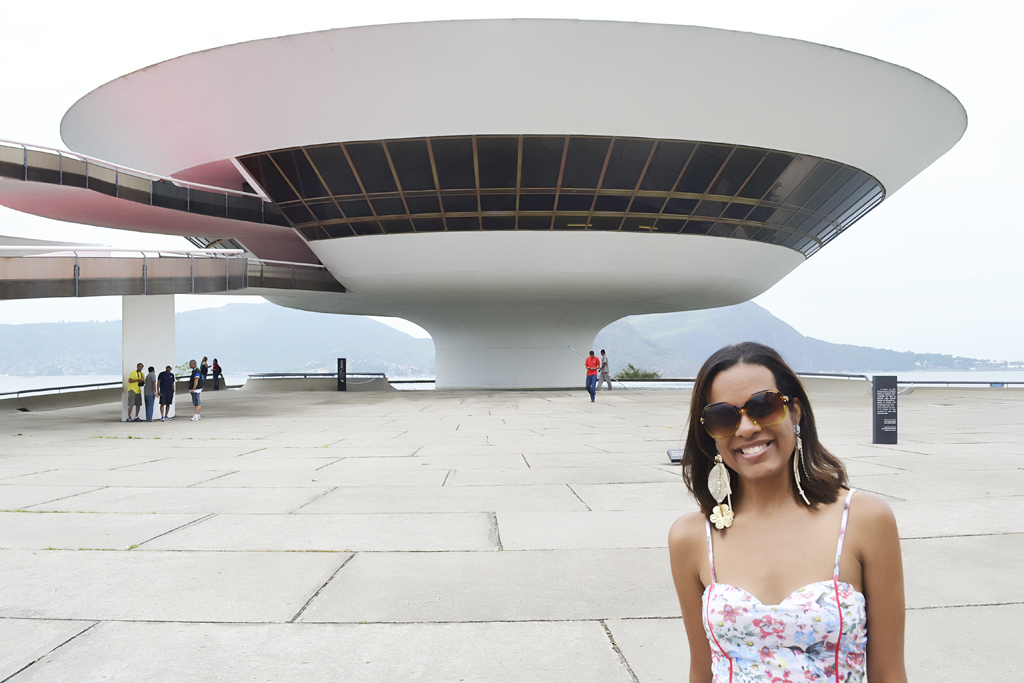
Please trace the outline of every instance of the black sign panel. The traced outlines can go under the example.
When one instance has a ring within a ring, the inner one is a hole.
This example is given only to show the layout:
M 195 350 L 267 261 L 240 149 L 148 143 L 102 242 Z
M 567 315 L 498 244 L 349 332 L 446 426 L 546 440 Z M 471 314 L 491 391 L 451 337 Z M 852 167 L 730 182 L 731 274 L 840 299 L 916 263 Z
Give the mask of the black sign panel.
M 345 358 L 337 358 L 337 378 L 338 384 L 337 391 L 347 391 L 347 362 Z
M 897 376 L 874 376 L 872 381 L 873 395 L 873 444 L 897 444 Z

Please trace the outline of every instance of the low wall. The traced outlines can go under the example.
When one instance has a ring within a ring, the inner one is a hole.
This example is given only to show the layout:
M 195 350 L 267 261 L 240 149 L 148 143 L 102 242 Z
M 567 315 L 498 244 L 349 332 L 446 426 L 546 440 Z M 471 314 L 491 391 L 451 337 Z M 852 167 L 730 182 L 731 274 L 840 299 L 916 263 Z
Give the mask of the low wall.
M 242 391 L 267 393 L 287 391 L 291 392 L 300 391 L 330 391 L 337 392 L 337 379 L 332 377 L 313 377 L 309 378 L 250 378 L 243 387 Z M 347 392 L 366 392 L 397 391 L 385 378 L 374 377 L 372 378 L 350 378 L 347 383 Z
M 28 392 L 23 396 L 8 397 L 0 399 L 0 412 L 13 411 L 43 411 L 97 405 L 109 403 L 121 403 L 126 400 L 125 389 L 118 387 L 87 389 L 59 393 L 35 394 Z M 184 393 L 184 400 L 191 405 L 188 395 L 188 379 L 181 379 L 176 382 L 175 389 L 176 403 Z M 230 387 L 222 380 L 222 391 Z M 213 382 L 207 382 L 211 388 Z M 240 385 L 233 385 L 237 389 Z
M 947 398 L 961 396 L 976 396 L 984 392 L 985 396 L 1010 398 L 1017 399 L 1024 398 L 1024 387 L 1017 385 L 1006 387 L 976 386 L 954 386 L 913 385 L 904 388 L 901 384 L 900 395 L 911 394 L 918 396 L 941 398 Z
M 816 395 L 843 396 L 870 396 L 872 389 L 872 382 L 866 379 L 850 379 L 831 377 L 801 376 L 800 380 L 810 396 Z
M 116 387 L 109 388 L 75 391 L 70 391 L 62 393 L 38 394 L 0 399 L 0 411 L 42 411 L 95 405 L 107 403 L 118 403 L 124 400 L 122 390 Z
M 121 402 L 125 400 L 121 387 L 106 388 L 46 394 L 31 394 L 0 399 L 0 412 L 23 410 L 30 411 L 43 411 Z M 337 391 L 336 379 L 328 377 L 309 378 L 251 378 L 240 388 L 244 391 L 254 393 L 316 391 Z M 907 387 L 900 384 L 900 395 L 913 394 L 947 399 L 958 396 L 976 395 L 981 392 L 994 396 L 1024 398 L 1024 387 L 951 386 L 923 386 Z M 871 382 L 867 380 L 822 377 L 801 377 L 803 383 L 810 396 L 871 396 Z M 381 392 L 398 391 L 384 378 L 351 378 L 346 389 L 350 392 Z M 176 402 L 188 392 L 187 380 L 176 382 Z M 229 387 L 225 384 L 222 390 Z

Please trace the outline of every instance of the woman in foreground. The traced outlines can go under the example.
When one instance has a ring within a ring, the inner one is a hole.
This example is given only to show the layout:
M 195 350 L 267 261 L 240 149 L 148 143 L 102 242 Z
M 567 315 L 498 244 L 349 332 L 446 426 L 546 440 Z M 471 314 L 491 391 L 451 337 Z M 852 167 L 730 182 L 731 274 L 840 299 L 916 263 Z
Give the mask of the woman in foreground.
M 904 648 L 905 609 L 901 555 L 895 519 L 889 507 L 877 496 L 848 489 L 844 465 L 820 444 L 810 403 L 798 377 L 772 348 L 748 342 L 720 349 L 706 361 L 695 380 L 683 466 L 683 478 L 702 510 L 679 518 L 670 529 L 669 545 L 673 577 L 689 642 L 691 683 L 832 681 L 858 683 L 869 678 L 872 683 L 905 683 Z

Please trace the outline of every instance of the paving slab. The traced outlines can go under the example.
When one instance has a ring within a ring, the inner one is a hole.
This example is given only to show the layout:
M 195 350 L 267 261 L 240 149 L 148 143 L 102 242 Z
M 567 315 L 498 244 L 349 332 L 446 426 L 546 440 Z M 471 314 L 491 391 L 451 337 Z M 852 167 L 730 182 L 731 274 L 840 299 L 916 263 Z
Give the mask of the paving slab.
M 144 545 L 146 550 L 235 550 L 320 551 L 485 551 L 498 550 L 493 515 L 488 513 L 434 513 L 423 514 L 217 515 L 201 522 L 165 535 Z
M 408 457 L 365 457 L 337 459 L 319 471 L 327 473 L 333 473 L 376 470 L 403 471 L 425 468 L 436 469 L 527 469 L 532 463 L 528 464 L 521 454 L 493 454 L 482 452 L 478 454 L 466 455 L 445 455 L 425 456 L 415 455 Z
M 260 446 L 260 442 L 241 442 L 234 440 L 192 439 L 168 438 L 158 439 L 134 439 L 113 438 L 106 441 L 105 454 L 113 453 L 156 459 L 168 457 L 232 457 L 242 455 L 252 451 Z M 63 452 L 65 445 L 61 444 L 60 450 Z
M 299 620 L 307 622 L 395 622 L 512 621 L 675 616 L 679 609 L 667 565 L 667 549 L 602 549 L 460 553 L 359 553 L 319 595 Z
M 454 486 L 500 486 L 558 484 L 600 484 L 675 481 L 679 476 L 650 466 L 642 465 L 623 465 L 619 466 L 562 468 L 539 468 L 504 470 L 487 470 L 477 469 L 455 470 L 447 485 Z
M 0 484 L 19 483 L 16 479 L 23 477 L 47 471 L 47 468 L 22 468 L 0 469 Z
M 301 487 L 265 489 L 245 488 L 146 488 L 119 487 L 94 490 L 81 494 L 56 499 L 27 507 L 32 510 L 76 512 L 106 512 L 183 514 L 196 513 L 257 513 L 278 514 L 291 512 L 302 507 L 331 489 L 327 487 Z
M 913 610 L 907 612 L 906 645 L 906 663 L 909 680 L 937 683 L 964 683 L 970 681 L 990 683 L 1017 683 L 1022 679 L 1018 661 L 1019 651 L 1015 648 L 1004 654 L 999 646 L 1001 640 L 997 634 L 1010 634 L 1015 632 L 1024 619 L 1024 604 L 1005 604 L 987 606 Z
M 655 446 L 640 452 L 635 450 L 623 451 L 595 452 L 529 453 L 525 456 L 529 462 L 530 467 L 539 469 L 550 468 L 631 465 L 643 465 L 656 464 L 667 461 L 666 449 Z
M 1024 553 L 1024 534 L 913 539 L 902 541 L 907 606 L 915 608 L 1024 602 L 1024 582 L 1017 576 Z M 1006 572 L 1012 568 L 1012 575 Z
M 563 442 L 557 443 L 546 443 L 544 439 L 554 440 L 558 437 L 550 437 L 534 434 L 532 439 L 519 441 L 515 443 L 495 444 L 486 443 L 482 444 L 447 443 L 440 439 L 432 438 L 424 443 L 416 455 L 423 457 L 431 457 L 441 455 L 471 454 L 483 452 L 499 454 L 522 454 L 529 458 L 538 454 L 547 453 L 564 453 L 568 450 L 583 454 L 596 454 L 601 453 L 600 449 L 578 444 L 567 445 Z
M 251 455 L 218 458 L 200 457 L 189 458 L 169 457 L 121 467 L 121 471 L 135 472 L 140 471 L 180 471 L 184 470 L 203 471 L 284 471 L 288 470 L 303 471 L 316 471 L 338 461 L 339 457 L 323 457 L 319 458 L 299 457 L 294 458 L 276 457 L 255 457 Z
M 534 512 L 516 512 L 504 511 L 497 514 L 498 526 L 503 548 L 513 550 L 577 549 L 600 548 L 667 548 L 668 529 L 679 516 L 677 510 L 646 510 L 642 511 Z
M 671 475 L 676 481 L 682 481 L 681 469 L 681 465 L 668 461 L 666 456 L 666 461 L 661 463 L 653 464 L 649 466 L 654 467 Z
M 954 475 L 962 471 L 975 471 L 1008 470 L 1024 468 L 1024 455 L 1014 455 L 1003 453 L 973 452 L 965 452 L 957 454 L 893 454 L 882 456 L 872 456 L 864 458 L 863 461 L 872 462 L 883 458 L 885 466 L 899 470 L 918 472 L 932 472 L 941 471 Z
M 376 470 L 327 473 L 319 471 L 307 472 L 283 471 L 251 471 L 231 473 L 214 479 L 209 479 L 196 487 L 221 488 L 253 487 L 257 488 L 296 487 L 355 486 L 442 486 L 449 475 L 449 470 L 424 468 L 420 470 L 404 471 Z
M 946 426 L 947 431 L 945 435 L 946 441 L 952 445 L 960 444 L 969 450 L 975 448 L 979 442 L 985 441 L 994 435 L 990 432 L 984 432 L 979 429 L 963 430 L 959 430 Z
M 338 457 L 355 458 L 410 457 L 419 453 L 422 448 L 418 445 L 393 444 L 387 445 L 378 442 L 360 446 L 349 443 L 346 439 L 342 438 L 330 443 L 323 448 L 324 453 Z M 288 451 L 293 451 L 297 449 L 281 447 L 269 447 L 265 449 L 266 455 L 286 455 Z M 315 449 L 307 449 L 311 451 Z
M 339 487 L 296 510 L 297 514 L 318 513 L 379 513 L 531 511 L 579 511 L 587 509 L 567 485 L 542 485 L 538 486 L 487 487 Z
M 201 515 L 98 514 L 73 513 L 0 512 L 0 548 L 40 549 L 72 549 L 125 550 L 200 519 Z
M 1008 496 L 1019 495 L 1024 489 L 1024 470 L 1007 469 L 996 473 L 988 471 L 959 471 L 953 476 L 948 472 L 937 471 L 911 472 L 880 475 L 851 475 L 851 483 L 855 487 L 905 500 L 942 499 L 970 499 L 979 496 Z
M 153 457 L 141 455 L 123 455 L 105 452 L 74 455 L 20 455 L 0 459 L 0 472 L 13 468 L 44 470 L 60 468 L 73 469 L 95 469 L 106 470 L 129 466 L 151 461 Z
M 86 492 L 100 490 L 95 487 L 49 486 L 35 486 L 0 484 L 0 510 L 15 510 L 59 500 Z
M 156 487 L 176 487 L 189 486 L 210 480 L 219 473 L 213 472 L 184 470 L 147 472 L 143 471 L 72 469 L 60 469 L 20 476 L 15 479 L 9 478 L 3 481 L 9 484 L 51 486 L 133 486 Z
M 315 625 L 310 624 L 266 625 L 115 623 L 100 624 L 20 674 L 12 683 L 140 683 L 180 683 L 184 681 L 287 681 L 291 683 L 321 683 L 325 681 L 357 681 L 361 683 L 451 683 L 459 681 L 522 683 L 553 681 L 560 683 L 631 683 L 631 678 L 598 622 L 536 622 L 532 623 Z
M 643 683 L 677 683 L 688 680 L 689 672 L 690 652 L 682 617 L 652 619 L 609 619 L 607 625 L 624 658 L 639 681 Z
M 890 463 L 888 456 L 892 455 L 891 447 L 880 445 L 874 445 L 870 443 L 870 435 L 855 437 L 852 442 L 843 437 L 831 438 L 824 434 L 818 435 L 833 454 L 844 460 L 875 457 L 882 458 L 885 463 Z M 816 418 L 819 423 L 823 420 L 819 413 Z M 905 453 L 907 451 L 899 451 Z
M 34 438 L 30 441 L 26 441 L 25 438 L 9 439 L 0 438 L 0 459 L 15 457 L 38 455 L 51 456 L 57 450 L 53 447 L 59 443 L 61 454 L 67 456 L 93 454 L 109 451 L 110 447 L 105 444 L 101 445 L 97 442 L 88 445 L 76 444 L 62 439 L 54 433 L 48 438 Z
M 0 681 L 5 681 L 19 671 L 94 625 L 97 622 L 79 621 L 62 621 L 10 619 L 0 618 Z
M 1015 442 L 992 442 L 985 438 L 981 438 L 974 442 L 953 444 L 942 442 L 901 440 L 900 444 L 888 446 L 876 446 L 875 448 L 888 450 L 894 455 L 920 455 L 947 456 L 970 459 L 977 457 L 994 456 L 1021 456 L 1020 444 Z
M 901 538 L 927 538 L 974 535 L 1024 534 L 1024 496 L 986 496 L 984 506 L 994 511 L 999 510 L 999 514 L 966 514 L 963 500 L 929 500 L 891 501 L 889 504 L 895 514 Z
M 887 462 L 884 464 L 876 462 L 869 458 L 844 458 L 843 463 L 849 476 L 896 474 L 907 470 L 906 469 L 893 466 Z
M 319 447 L 341 449 L 355 453 L 361 452 L 366 455 L 379 455 L 390 450 L 394 454 L 409 454 L 419 446 L 404 442 L 396 442 L 397 438 L 409 432 L 406 428 L 401 430 L 374 430 L 372 435 L 352 436 L 350 432 L 327 433 L 323 433 L 317 438 L 308 437 L 304 438 L 298 437 L 294 446 Z M 342 436 L 342 440 L 338 441 L 338 435 Z
M 605 425 L 594 425 L 592 436 L 582 438 L 582 443 L 604 452 L 613 452 L 620 451 L 624 448 L 632 447 L 639 442 L 651 444 L 652 448 L 660 447 L 664 443 L 675 442 L 676 440 L 673 436 L 669 436 L 664 439 L 654 439 L 641 435 L 637 429 L 628 429 L 620 431 L 609 431 Z
M 596 484 L 577 484 L 572 486 L 573 490 L 590 509 L 611 511 L 618 510 L 674 510 L 680 514 L 698 509 L 698 507 L 679 477 L 675 482 Z
M 0 617 L 87 620 L 150 620 L 248 622 L 286 622 L 294 616 L 350 555 L 343 553 L 184 553 L 149 551 L 55 551 L 0 550 L 0 573 L 4 578 L 5 591 L 0 591 Z

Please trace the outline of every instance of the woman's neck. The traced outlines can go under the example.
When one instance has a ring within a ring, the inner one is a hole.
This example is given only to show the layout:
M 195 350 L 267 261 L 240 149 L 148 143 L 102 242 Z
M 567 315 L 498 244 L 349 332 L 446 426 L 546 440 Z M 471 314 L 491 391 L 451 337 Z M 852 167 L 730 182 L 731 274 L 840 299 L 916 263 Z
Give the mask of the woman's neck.
M 795 505 L 787 472 L 783 471 L 779 475 L 753 481 L 749 480 L 741 480 L 737 486 L 736 499 L 736 513 L 755 514 L 759 516 L 771 515 Z

